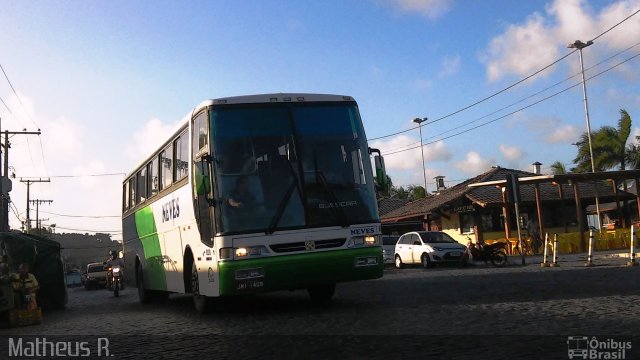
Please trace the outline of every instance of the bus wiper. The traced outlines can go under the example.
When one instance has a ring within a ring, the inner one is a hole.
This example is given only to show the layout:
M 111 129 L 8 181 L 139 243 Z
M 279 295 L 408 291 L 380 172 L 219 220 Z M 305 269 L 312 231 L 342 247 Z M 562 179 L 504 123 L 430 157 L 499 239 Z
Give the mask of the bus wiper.
M 331 200 L 334 204 L 339 204 L 339 202 L 333 191 L 330 187 L 322 171 L 320 170 L 316 170 L 317 177 L 321 180 L 320 181 L 330 196 Z M 338 206 L 338 208 L 332 207 L 334 214 L 337 214 L 338 221 L 342 227 L 348 227 L 347 215 L 345 213 L 342 207 Z
M 298 188 L 299 193 L 301 194 L 299 187 L 299 181 L 298 177 L 289 161 L 287 161 L 288 166 L 293 182 L 289 187 L 284 197 L 279 204 L 275 214 L 265 232 L 267 234 L 273 234 L 284 212 L 295 189 Z
M 297 186 L 296 185 L 297 181 L 295 177 L 282 200 L 279 204 L 275 214 L 265 232 L 268 235 L 273 234 L 278 223 L 284 213 L 284 211 L 293 193 Z

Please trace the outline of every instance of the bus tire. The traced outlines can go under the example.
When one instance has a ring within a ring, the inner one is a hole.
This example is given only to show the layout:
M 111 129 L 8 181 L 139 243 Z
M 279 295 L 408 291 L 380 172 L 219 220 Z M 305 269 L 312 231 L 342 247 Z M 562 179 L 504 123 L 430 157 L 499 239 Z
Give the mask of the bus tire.
M 150 291 L 144 288 L 144 281 L 142 267 L 139 263 L 136 267 L 136 281 L 138 293 L 139 300 L 141 304 L 146 304 L 150 303 L 152 299 L 152 295 Z
M 336 287 L 335 283 L 330 283 L 332 284 L 327 284 L 310 287 L 307 289 L 312 302 L 317 303 L 326 303 L 330 301 L 333 296 L 335 292 L 335 287 Z
M 210 298 L 199 293 L 199 284 L 198 273 L 196 264 L 192 260 L 191 283 L 191 288 L 193 296 L 195 311 L 200 314 L 204 314 L 210 311 L 211 305 L 211 300 Z

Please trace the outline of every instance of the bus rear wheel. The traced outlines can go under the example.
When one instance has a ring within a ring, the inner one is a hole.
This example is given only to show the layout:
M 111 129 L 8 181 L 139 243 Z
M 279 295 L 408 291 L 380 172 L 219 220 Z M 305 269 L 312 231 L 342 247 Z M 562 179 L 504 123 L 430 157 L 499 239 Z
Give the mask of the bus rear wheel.
M 142 267 L 143 266 L 139 265 L 136 268 L 136 281 L 138 293 L 139 301 L 144 304 L 147 304 L 151 302 L 152 298 L 152 296 L 151 291 L 144 288 L 144 283 L 143 276 Z
M 199 293 L 199 286 L 198 271 L 195 262 L 192 262 L 191 285 L 195 309 L 197 313 L 203 314 L 209 312 L 211 307 L 211 300 L 210 298 Z
M 336 288 L 335 282 L 331 284 L 327 284 L 310 287 L 308 288 L 308 292 L 312 302 L 319 303 L 326 303 L 330 301 L 333 296 L 335 292 L 335 286 Z

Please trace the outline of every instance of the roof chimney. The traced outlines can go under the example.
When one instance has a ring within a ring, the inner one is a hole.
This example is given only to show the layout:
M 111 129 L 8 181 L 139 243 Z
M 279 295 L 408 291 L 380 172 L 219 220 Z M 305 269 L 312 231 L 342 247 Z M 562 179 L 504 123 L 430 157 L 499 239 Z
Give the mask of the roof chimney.
M 446 187 L 444 181 L 445 176 L 437 176 L 435 177 L 436 185 L 436 192 L 446 189 Z
M 533 168 L 533 173 L 537 175 L 540 175 L 541 173 L 541 163 L 536 161 L 532 164 Z

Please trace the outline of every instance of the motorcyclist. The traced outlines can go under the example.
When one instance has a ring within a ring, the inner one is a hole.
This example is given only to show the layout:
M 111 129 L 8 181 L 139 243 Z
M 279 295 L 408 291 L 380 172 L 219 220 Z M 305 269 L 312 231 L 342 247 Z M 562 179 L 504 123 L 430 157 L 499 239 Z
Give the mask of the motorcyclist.
M 120 268 L 121 276 L 124 268 L 124 264 L 123 260 L 118 257 L 118 252 L 115 250 L 111 250 L 109 253 L 109 258 L 104 264 L 106 269 L 107 268 L 108 269 L 107 276 L 107 288 L 111 288 L 112 274 L 112 270 L 113 266 L 119 266 Z

